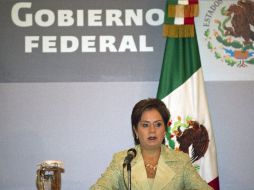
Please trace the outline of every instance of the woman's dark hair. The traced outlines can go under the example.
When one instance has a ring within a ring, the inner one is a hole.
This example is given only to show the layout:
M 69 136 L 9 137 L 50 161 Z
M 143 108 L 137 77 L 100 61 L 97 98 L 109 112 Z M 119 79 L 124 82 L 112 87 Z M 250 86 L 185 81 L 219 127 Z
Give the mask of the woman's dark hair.
M 134 107 L 132 111 L 131 117 L 132 129 L 133 136 L 135 144 L 136 145 L 140 144 L 139 140 L 136 136 L 134 128 L 137 129 L 138 125 L 139 121 L 140 122 L 143 112 L 148 110 L 155 109 L 159 112 L 163 119 L 165 126 L 166 128 L 169 119 L 170 117 L 170 113 L 166 106 L 161 100 L 153 98 L 147 98 L 149 99 L 144 99 L 138 102 Z M 165 138 L 162 143 L 165 144 Z

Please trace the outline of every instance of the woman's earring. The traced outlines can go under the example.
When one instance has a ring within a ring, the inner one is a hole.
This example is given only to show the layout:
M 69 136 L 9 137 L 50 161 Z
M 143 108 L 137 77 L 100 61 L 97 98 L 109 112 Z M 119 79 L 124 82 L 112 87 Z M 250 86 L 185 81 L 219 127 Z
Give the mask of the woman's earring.
M 138 139 L 138 135 L 136 135 L 136 139 Z

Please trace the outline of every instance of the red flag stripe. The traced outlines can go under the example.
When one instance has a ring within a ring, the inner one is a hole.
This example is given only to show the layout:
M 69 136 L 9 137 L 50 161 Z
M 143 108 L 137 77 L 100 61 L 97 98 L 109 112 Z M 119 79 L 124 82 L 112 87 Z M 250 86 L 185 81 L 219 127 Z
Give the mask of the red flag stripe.
M 214 190 L 220 190 L 219 183 L 219 177 L 218 177 L 214 179 L 208 183 L 210 187 L 211 186 Z

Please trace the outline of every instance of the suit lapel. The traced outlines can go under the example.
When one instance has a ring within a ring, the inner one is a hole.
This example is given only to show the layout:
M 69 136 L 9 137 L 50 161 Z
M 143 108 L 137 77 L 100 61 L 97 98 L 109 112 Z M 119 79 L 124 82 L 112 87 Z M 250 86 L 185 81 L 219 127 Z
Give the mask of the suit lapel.
M 163 187 L 167 185 L 172 179 L 175 175 L 175 172 L 167 165 L 163 159 L 160 159 L 158 165 L 156 173 L 156 175 L 153 186 L 153 190 L 158 190 L 163 189 Z
M 146 171 L 144 165 L 143 159 L 140 148 L 141 147 L 137 146 L 137 155 L 135 159 L 133 160 L 132 165 L 132 185 L 133 189 L 143 190 L 147 190 L 149 189 L 149 185 L 147 179 Z
M 175 175 L 175 172 L 169 167 L 168 162 L 175 161 L 175 159 L 171 157 L 170 156 L 169 149 L 166 147 L 162 146 L 160 159 L 159 160 L 158 165 L 154 182 L 152 190 L 160 190 L 164 188 L 172 179 Z

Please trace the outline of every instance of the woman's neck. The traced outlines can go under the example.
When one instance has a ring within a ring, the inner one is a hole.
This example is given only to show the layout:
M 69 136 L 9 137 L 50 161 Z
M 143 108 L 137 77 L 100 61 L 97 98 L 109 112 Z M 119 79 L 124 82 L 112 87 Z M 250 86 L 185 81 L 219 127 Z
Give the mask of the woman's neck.
M 152 162 L 153 164 L 156 163 L 157 165 L 160 156 L 161 148 L 148 150 L 148 149 L 141 148 L 141 152 L 144 160 L 146 162 Z

